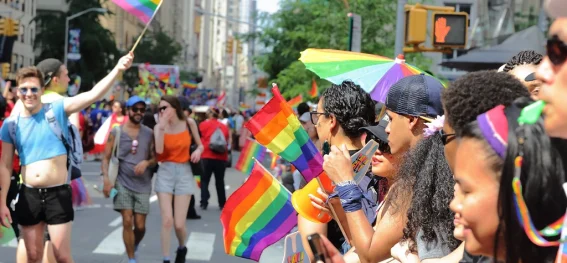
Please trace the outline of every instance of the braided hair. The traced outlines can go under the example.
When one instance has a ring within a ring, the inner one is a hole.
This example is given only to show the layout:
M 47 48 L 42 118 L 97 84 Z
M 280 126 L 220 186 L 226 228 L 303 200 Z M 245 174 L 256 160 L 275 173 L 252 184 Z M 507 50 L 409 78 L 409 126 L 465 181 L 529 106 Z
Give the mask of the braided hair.
M 544 56 L 540 54 L 533 50 L 526 50 L 520 52 L 510 59 L 505 65 L 503 70 L 504 72 L 508 72 L 515 68 L 517 66 L 526 64 L 530 64 L 537 65 L 542 61 L 543 57 Z

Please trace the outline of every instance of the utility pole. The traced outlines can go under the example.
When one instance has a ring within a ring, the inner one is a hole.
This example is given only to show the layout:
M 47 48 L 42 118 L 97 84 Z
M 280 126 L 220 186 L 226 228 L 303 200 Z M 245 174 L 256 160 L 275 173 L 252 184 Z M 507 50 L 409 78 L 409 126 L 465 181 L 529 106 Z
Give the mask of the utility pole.
M 407 2 L 407 0 L 398 0 L 397 12 L 396 23 L 395 49 L 395 52 L 394 57 L 395 57 L 401 54 L 403 55 L 404 40 L 405 26 L 405 6 Z
M 235 48 L 233 48 L 234 59 L 233 68 L 234 75 L 233 78 L 233 87 L 231 92 L 232 98 L 232 103 L 231 103 L 233 107 L 238 108 L 239 107 L 238 98 L 237 93 L 238 95 L 239 79 L 239 67 L 238 54 L 238 50 L 239 42 L 235 40 Z

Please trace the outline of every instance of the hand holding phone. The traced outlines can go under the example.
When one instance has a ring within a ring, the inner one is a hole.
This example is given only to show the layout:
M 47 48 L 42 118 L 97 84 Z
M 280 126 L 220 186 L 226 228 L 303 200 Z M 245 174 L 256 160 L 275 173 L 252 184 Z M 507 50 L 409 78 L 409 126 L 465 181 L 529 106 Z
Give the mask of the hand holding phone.
M 114 198 L 117 194 L 117 190 L 114 188 L 112 188 L 110 192 L 110 199 L 114 199 Z
M 307 236 L 307 239 L 312 252 L 314 256 L 314 262 L 317 263 L 321 262 L 324 263 L 330 263 L 329 258 L 329 256 L 324 244 L 323 245 L 323 241 L 318 233 L 317 233 Z

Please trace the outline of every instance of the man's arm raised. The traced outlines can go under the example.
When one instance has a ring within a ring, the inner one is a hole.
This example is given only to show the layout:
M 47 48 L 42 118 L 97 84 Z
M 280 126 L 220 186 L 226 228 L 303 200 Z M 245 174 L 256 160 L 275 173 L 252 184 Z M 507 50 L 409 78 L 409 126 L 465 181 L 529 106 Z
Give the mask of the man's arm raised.
M 10 187 L 11 181 L 11 173 L 14 150 L 13 144 L 2 142 L 2 154 L 0 158 L 0 215 L 0 224 L 4 226 L 9 228 L 12 221 L 9 209 L 7 207 L 7 195 Z
M 118 63 L 112 71 L 104 78 L 99 82 L 89 91 L 79 94 L 76 96 L 64 99 L 64 104 L 65 112 L 69 115 L 73 113 L 79 112 L 93 103 L 101 99 L 109 90 L 112 86 L 114 81 L 118 76 L 122 72 L 128 69 L 132 64 L 134 57 L 132 51 L 129 54 L 121 58 Z

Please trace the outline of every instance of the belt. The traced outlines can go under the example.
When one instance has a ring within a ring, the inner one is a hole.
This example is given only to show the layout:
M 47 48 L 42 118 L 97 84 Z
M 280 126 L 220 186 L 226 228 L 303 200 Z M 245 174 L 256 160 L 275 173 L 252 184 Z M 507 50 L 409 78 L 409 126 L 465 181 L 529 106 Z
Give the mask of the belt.
M 62 189 L 66 189 L 71 186 L 67 185 L 69 184 L 65 184 L 61 185 L 44 188 L 34 188 L 24 184 L 26 191 L 32 191 L 40 193 L 54 192 L 58 191 Z

